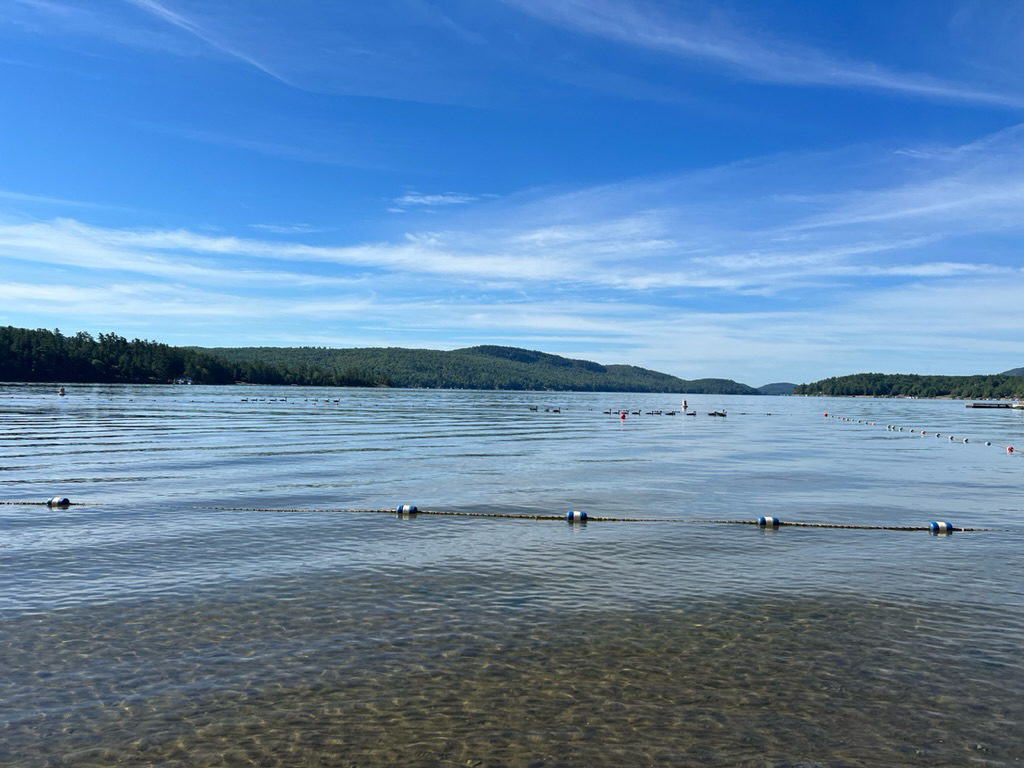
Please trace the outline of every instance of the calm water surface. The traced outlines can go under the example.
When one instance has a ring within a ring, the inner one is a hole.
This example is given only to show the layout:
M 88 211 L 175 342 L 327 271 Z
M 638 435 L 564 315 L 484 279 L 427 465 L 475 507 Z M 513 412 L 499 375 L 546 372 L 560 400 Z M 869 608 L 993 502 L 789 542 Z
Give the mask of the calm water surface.
M 1024 514 L 1024 411 L 965 409 L 963 402 L 686 396 L 697 416 L 654 414 L 680 408 L 680 396 L 335 389 L 74 386 L 60 399 L 52 386 L 0 385 L 0 502 L 0 554 L 0 764 L 14 766 L 612 766 L 635 765 L 861 766 L 1018 765 L 1024 763 Z M 926 532 L 729 525 L 763 515 L 814 523 L 922 526 L 935 519 L 991 530 L 937 537 Z M 497 515 L 563 515 L 567 509 L 637 521 L 578 524 Z M 460 516 L 375 514 L 404 503 Z M 62 511 L 38 503 L 56 494 L 76 503 Z M 624 421 L 604 411 L 633 410 Z

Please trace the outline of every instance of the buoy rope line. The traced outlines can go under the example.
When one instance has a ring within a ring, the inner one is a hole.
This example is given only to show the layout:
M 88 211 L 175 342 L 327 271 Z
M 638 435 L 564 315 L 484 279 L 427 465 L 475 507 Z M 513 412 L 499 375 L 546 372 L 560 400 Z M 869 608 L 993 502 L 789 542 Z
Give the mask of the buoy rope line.
M 991 441 L 979 441 L 966 437 L 960 437 L 931 430 L 921 430 L 888 424 L 884 425 L 888 431 L 915 434 L 925 437 L 932 436 L 952 442 L 965 444 L 969 443 L 993 446 Z M 825 417 L 849 423 L 871 426 L 883 426 L 875 421 L 848 417 L 825 413 Z M 1003 449 L 1007 455 L 1024 455 L 1024 451 L 1018 451 L 1011 445 L 1005 446 L 995 446 Z
M 547 521 L 563 521 L 574 524 L 584 524 L 589 522 L 656 523 L 737 525 L 751 525 L 772 530 L 783 526 L 810 528 L 859 530 L 913 531 L 928 531 L 934 534 L 943 535 L 955 532 L 990 532 L 1002 529 L 954 527 L 952 523 L 944 521 L 932 521 L 926 526 L 906 526 L 867 524 L 849 524 L 791 521 L 783 521 L 773 516 L 763 516 L 754 520 L 608 517 L 590 516 L 585 512 L 571 509 L 564 515 L 468 512 L 420 509 L 412 505 L 401 505 L 394 509 L 371 509 L 331 508 L 324 509 L 198 506 L 192 508 L 219 511 L 275 513 L 361 513 L 397 515 L 401 517 L 411 517 L 419 515 Z M 66 497 L 57 496 L 43 502 L 21 501 L 0 501 L 0 505 L 15 506 L 45 506 L 52 509 L 66 509 L 72 506 L 102 506 L 97 504 L 79 502 L 73 503 Z
M 599 517 L 576 511 L 571 511 L 564 515 L 529 514 L 519 513 L 492 513 L 421 509 L 416 507 L 391 509 L 320 509 L 237 507 L 219 507 L 198 507 L 196 508 L 219 511 L 274 513 L 362 513 L 410 516 L 425 515 L 456 517 L 507 519 L 588 523 L 594 522 L 657 523 L 692 524 L 748 525 L 766 528 L 791 527 L 863 530 L 913 531 L 952 532 L 991 532 L 999 529 L 954 527 L 949 523 L 932 523 L 928 525 L 908 526 L 781 521 L 777 518 L 763 517 L 752 520 L 713 519 L 653 518 Z

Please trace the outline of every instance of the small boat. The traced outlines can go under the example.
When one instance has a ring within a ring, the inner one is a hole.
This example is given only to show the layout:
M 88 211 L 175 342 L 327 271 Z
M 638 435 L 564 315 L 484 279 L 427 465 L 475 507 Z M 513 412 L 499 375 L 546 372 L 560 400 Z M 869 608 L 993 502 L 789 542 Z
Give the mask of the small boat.
M 709 416 L 725 417 L 727 416 L 726 412 L 722 411 L 712 411 L 714 412 L 709 412 Z

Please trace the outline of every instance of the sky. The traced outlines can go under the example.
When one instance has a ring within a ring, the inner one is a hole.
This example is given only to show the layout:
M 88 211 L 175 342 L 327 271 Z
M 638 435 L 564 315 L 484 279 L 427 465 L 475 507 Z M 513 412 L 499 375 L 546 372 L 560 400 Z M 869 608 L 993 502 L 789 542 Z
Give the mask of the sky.
M 999 0 L 741 1 L 601 0 L 0 0 L 0 325 L 107 333 L 180 345 L 462 348 L 482 344 L 515 346 L 604 363 L 630 363 L 689 379 L 720 376 L 755 386 L 867 372 L 969 375 L 1024 367 L 1024 4 Z

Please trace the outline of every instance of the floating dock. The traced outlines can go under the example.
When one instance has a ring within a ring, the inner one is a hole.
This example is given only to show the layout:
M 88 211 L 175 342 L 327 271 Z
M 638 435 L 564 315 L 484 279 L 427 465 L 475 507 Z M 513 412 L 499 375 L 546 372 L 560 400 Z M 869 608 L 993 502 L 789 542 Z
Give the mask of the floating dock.
M 1017 402 L 973 402 L 966 405 L 967 408 L 1009 409 L 1024 409 L 1024 401 L 1019 401 Z

